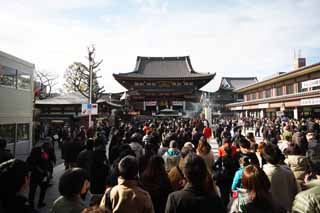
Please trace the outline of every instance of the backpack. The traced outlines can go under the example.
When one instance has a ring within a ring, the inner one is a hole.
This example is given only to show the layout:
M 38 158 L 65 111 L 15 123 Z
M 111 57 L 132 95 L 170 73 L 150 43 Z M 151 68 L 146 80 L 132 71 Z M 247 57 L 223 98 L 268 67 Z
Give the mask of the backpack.
M 232 181 L 234 175 L 236 171 L 236 166 L 233 159 L 229 157 L 221 157 L 216 161 L 218 162 L 214 165 L 213 172 L 213 179 L 216 181 L 217 185 L 223 184 L 227 181 Z

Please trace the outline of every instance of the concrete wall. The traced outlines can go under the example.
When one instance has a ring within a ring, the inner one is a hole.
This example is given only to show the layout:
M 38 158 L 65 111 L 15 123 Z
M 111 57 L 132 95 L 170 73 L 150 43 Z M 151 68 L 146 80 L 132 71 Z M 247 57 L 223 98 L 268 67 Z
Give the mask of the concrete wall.
M 31 148 L 32 141 L 33 113 L 33 76 L 35 65 L 28 62 L 13 56 L 0 51 L 0 65 L 6 66 L 15 69 L 19 72 L 29 73 L 31 76 L 30 90 L 23 89 L 7 87 L 0 85 L 0 124 L 10 124 L 29 123 L 29 141 L 17 141 L 16 146 L 15 153 L 17 158 L 24 158 L 24 155 L 28 154 Z M 8 144 L 8 148 L 13 151 L 14 147 L 14 144 Z

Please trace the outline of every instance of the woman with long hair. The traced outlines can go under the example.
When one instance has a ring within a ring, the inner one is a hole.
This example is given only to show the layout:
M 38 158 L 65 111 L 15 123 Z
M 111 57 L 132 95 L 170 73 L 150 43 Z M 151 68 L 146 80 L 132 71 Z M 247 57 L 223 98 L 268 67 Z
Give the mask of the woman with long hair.
M 245 212 L 250 213 L 271 213 L 276 212 L 271 198 L 270 188 L 271 186 L 269 179 L 265 173 L 262 169 L 255 165 L 250 165 L 244 168 L 242 179 L 242 186 L 246 191 L 248 195 L 248 202 L 242 205 L 240 204 L 241 209 Z
M 207 169 L 210 175 L 212 174 L 212 170 L 214 162 L 214 154 L 211 148 L 210 144 L 209 144 L 204 136 L 202 136 L 199 140 L 198 146 L 196 150 L 196 154 L 201 157 L 202 157 L 205 162 Z
M 150 159 L 145 170 L 144 171 L 141 177 L 142 188 L 149 192 L 150 195 L 152 200 L 155 212 L 156 213 L 164 213 L 167 199 L 169 193 L 173 191 L 172 187 L 164 166 L 164 161 L 162 157 L 160 156 L 155 155 L 150 158 Z

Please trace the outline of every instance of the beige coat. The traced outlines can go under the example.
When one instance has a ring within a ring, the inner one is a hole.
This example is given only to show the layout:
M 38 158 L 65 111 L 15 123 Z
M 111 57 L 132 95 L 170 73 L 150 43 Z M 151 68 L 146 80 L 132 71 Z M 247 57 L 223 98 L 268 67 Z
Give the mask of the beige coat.
M 211 176 L 213 167 L 214 161 L 214 154 L 212 150 L 210 150 L 210 152 L 206 154 L 202 154 L 197 151 L 197 155 L 198 155 L 204 159 L 202 160 L 204 160 L 208 171 Z
M 118 185 L 113 187 L 110 192 L 110 202 L 112 210 L 112 213 L 154 213 L 152 201 L 149 193 L 140 188 L 137 184 L 137 181 L 133 180 L 124 180 L 121 176 L 118 180 Z M 100 204 L 100 207 L 104 208 L 106 201 L 106 192 Z
M 292 205 L 294 198 L 298 191 L 296 179 L 295 179 L 294 175 L 290 169 L 285 166 L 279 165 L 273 165 L 268 163 L 263 166 L 264 173 L 265 172 L 269 179 L 271 183 L 271 188 L 272 198 L 275 204 L 279 207 L 288 211 L 291 211 Z
M 286 163 L 292 171 L 299 184 L 299 187 L 301 187 L 305 177 L 306 172 L 308 165 L 307 157 L 306 156 L 298 155 L 288 155 L 287 159 L 285 161 Z

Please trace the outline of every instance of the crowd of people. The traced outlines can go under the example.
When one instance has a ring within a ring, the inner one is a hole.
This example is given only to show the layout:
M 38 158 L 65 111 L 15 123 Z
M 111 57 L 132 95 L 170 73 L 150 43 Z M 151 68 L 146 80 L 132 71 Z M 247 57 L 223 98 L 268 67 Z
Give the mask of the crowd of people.
M 212 127 L 206 119 L 182 119 L 148 120 L 143 123 L 135 122 L 121 122 L 117 125 L 99 124 L 96 130 L 80 128 L 77 133 L 65 134 L 60 147 L 66 170 L 60 178 L 58 188 L 60 195 L 53 204 L 51 212 L 55 213 L 84 212 L 156 213 L 191 212 L 251 212 L 257 213 L 308 212 L 320 212 L 320 161 L 319 120 L 313 119 L 291 120 L 283 117 L 274 119 L 263 118 L 223 119 L 214 120 Z M 54 152 L 54 137 L 33 148 L 26 162 L 16 159 L 5 148 L 5 140 L 0 141 L 0 189 L 4 191 L 0 195 L 0 212 L 36 212 L 34 201 L 37 187 L 41 188 L 37 208 L 45 206 L 45 193 L 50 184 L 56 159 Z M 214 152 L 211 145 L 215 140 L 219 146 L 218 151 Z M 28 199 L 23 193 L 29 187 Z

